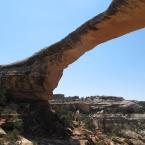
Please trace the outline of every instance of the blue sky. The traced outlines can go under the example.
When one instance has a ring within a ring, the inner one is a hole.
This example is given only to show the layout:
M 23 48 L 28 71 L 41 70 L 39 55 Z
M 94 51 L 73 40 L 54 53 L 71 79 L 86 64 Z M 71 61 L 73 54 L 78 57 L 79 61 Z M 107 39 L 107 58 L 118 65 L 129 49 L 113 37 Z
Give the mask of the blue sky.
M 5 0 L 0 2 L 0 16 L 1 20 L 0 25 L 0 47 L 1 51 L 0 56 L 0 63 L 5 64 L 17 61 L 25 58 L 40 50 L 42 48 L 50 45 L 58 41 L 74 30 L 80 25 L 89 19 L 106 9 L 112 1 L 110 0 L 84 0 L 75 0 L 71 1 L 65 0 L 20 0 Z M 145 28 L 113 40 L 109 41 L 98 46 L 84 55 L 77 61 L 71 65 L 66 69 L 57 89 L 55 89 L 54 93 L 63 93 L 67 95 L 77 95 L 81 96 L 98 95 L 109 95 L 122 96 L 129 99 L 145 100 L 145 64 L 144 66 L 145 58 Z

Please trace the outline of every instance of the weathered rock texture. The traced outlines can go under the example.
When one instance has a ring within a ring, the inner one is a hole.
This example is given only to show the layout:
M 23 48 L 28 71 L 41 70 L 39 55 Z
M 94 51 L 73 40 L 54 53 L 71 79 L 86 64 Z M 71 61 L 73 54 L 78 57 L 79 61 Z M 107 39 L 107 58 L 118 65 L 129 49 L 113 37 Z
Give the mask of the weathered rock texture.
M 20 99 L 46 100 L 50 98 L 54 89 L 56 88 L 64 70 L 68 65 L 72 63 L 76 60 L 82 55 L 93 48 L 97 45 L 130 32 L 145 27 L 145 0 L 113 0 L 112 4 L 109 7 L 106 11 L 98 15 L 81 26 L 62 40 L 42 50 L 31 57 L 23 61 L 8 65 L 4 66 L 0 66 L 0 89 L 10 90 L 11 94 Z

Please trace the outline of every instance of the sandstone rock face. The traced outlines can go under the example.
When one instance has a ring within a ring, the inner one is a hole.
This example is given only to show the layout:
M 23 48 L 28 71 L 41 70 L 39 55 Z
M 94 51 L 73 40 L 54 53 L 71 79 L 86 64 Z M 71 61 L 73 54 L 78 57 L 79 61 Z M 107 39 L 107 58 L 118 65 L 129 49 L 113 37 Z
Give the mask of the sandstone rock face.
M 53 90 L 56 88 L 65 68 L 76 60 L 82 55 L 96 46 L 111 39 L 115 38 L 135 30 L 145 27 L 145 16 L 144 18 L 145 10 L 145 0 L 113 0 L 112 4 L 109 7 L 106 11 L 102 13 L 85 23 L 73 32 L 66 37 L 60 41 L 42 50 L 31 57 L 23 61 L 13 64 L 4 66 L 0 66 L 0 89 L 4 89 L 9 91 L 12 95 L 19 99 L 45 100 L 47 100 L 51 98 Z

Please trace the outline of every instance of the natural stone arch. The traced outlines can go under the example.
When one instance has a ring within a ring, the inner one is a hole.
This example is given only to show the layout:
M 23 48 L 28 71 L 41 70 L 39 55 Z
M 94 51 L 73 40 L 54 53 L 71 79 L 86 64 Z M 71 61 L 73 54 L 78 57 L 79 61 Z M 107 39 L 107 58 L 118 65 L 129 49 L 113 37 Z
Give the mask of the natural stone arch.
M 32 56 L 23 61 L 8 65 L 0 66 L 0 89 L 8 90 L 11 94 L 17 98 L 21 99 L 44 100 L 48 100 L 51 96 L 54 89 L 56 88 L 64 70 L 67 66 L 75 61 L 82 55 L 86 52 L 94 48 L 95 46 L 112 39 L 123 35 L 128 33 L 145 27 L 145 0 L 113 0 L 111 4 L 107 10 L 88 21 L 81 26 L 62 40 L 44 49 Z

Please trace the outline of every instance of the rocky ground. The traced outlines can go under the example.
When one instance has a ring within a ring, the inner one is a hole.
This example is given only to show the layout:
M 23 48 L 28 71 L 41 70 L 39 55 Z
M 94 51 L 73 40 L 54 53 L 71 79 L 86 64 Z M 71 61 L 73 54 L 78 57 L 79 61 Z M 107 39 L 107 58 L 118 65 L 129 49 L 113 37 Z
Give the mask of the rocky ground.
M 109 98 L 98 98 L 91 101 L 80 102 L 80 106 L 78 104 L 78 102 L 68 102 L 72 106 L 73 103 L 73 109 L 65 102 L 64 104 L 67 104 L 67 110 L 65 105 L 64 106 L 56 104 L 57 100 L 54 104 L 49 105 L 48 102 L 19 102 L 15 100 L 9 100 L 2 92 L 0 103 L 0 145 L 145 145 L 145 109 L 144 102 L 129 101 L 123 100 L 118 100 Z M 87 111 L 88 107 L 89 103 L 89 111 Z M 76 106 L 80 107 L 75 108 Z

